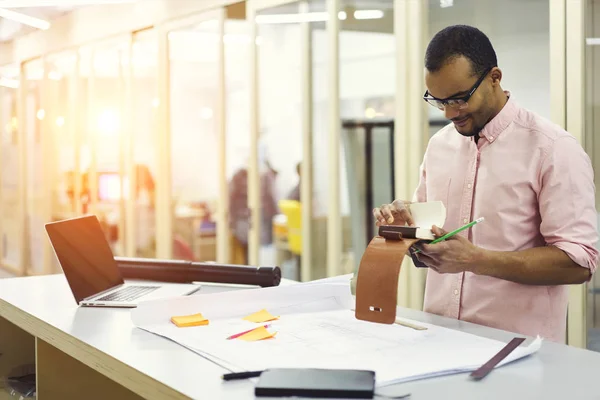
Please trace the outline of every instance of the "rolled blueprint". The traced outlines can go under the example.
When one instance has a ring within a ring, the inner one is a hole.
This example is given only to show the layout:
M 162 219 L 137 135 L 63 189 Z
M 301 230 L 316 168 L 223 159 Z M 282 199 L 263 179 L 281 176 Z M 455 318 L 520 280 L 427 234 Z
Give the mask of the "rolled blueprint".
M 132 279 L 182 283 L 205 282 L 234 284 L 255 285 L 263 287 L 278 286 L 281 280 L 281 271 L 278 266 L 270 267 L 257 267 L 244 265 L 222 264 L 207 262 L 195 262 L 180 260 L 173 260 L 138 258 L 122 257 L 114 257 L 124 279 Z

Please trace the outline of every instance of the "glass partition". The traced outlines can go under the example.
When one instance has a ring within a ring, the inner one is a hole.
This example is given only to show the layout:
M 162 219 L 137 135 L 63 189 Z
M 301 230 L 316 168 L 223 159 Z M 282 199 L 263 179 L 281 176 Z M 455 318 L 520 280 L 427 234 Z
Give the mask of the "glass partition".
M 248 74 L 250 66 L 250 27 L 247 21 L 229 19 L 225 21 L 224 43 L 225 59 L 225 88 L 226 170 L 226 177 L 228 184 L 228 203 L 227 220 L 229 231 L 229 262 L 237 264 L 248 264 L 247 247 L 248 225 L 241 223 L 239 213 L 241 208 L 243 218 L 247 218 L 247 194 L 244 190 L 247 181 L 241 182 L 248 167 L 250 147 L 250 135 L 249 128 L 250 124 L 249 85 Z
M 256 16 L 257 30 L 258 74 L 259 90 L 258 94 L 259 108 L 259 152 L 258 156 L 260 179 L 260 211 L 261 215 L 259 264 L 264 265 L 280 264 L 286 277 L 290 274 L 284 259 L 277 259 L 279 251 L 288 252 L 288 242 L 274 243 L 273 225 L 280 212 L 278 202 L 286 197 L 294 188 L 297 176 L 296 167 L 302 156 L 301 125 L 301 75 L 300 67 L 301 45 L 299 19 L 288 23 L 277 23 L 279 16 L 298 15 L 299 2 L 259 11 Z
M 125 175 L 124 158 L 124 135 L 129 134 L 125 130 L 125 119 L 124 110 L 126 98 L 125 93 L 125 82 L 126 69 L 129 64 L 129 56 L 127 42 L 118 41 L 96 44 L 93 49 L 92 65 L 93 69 L 93 92 L 92 105 L 87 113 L 89 134 L 93 135 L 94 167 L 95 182 L 97 201 L 96 212 L 115 255 L 124 255 L 125 232 L 124 217 L 125 208 L 124 203 L 127 198 L 127 182 L 122 179 Z M 82 167 L 88 177 L 90 170 L 90 162 L 88 153 L 82 153 Z M 89 149 L 87 141 L 82 148 Z
M 44 104 L 45 118 L 49 118 L 48 126 L 53 145 L 52 152 L 54 171 L 54 182 L 52 205 L 52 220 L 59 220 L 74 217 L 79 213 L 78 206 L 81 200 L 80 193 L 75 193 L 78 188 L 76 181 L 80 176 L 80 171 L 76 169 L 75 150 L 77 131 L 75 127 L 76 122 L 70 112 L 78 100 L 74 89 L 77 77 L 77 52 L 65 52 L 49 56 L 45 71 L 47 79 L 46 88 L 48 95 L 48 104 Z
M 19 235 L 20 228 L 19 213 L 19 188 L 18 184 L 19 170 L 18 144 L 19 136 L 19 122 L 17 118 L 17 97 L 20 77 L 18 64 L 0 68 L 0 78 L 3 82 L 0 86 L 0 128 L 1 134 L 0 161 L 0 177 L 1 225 L 0 230 L 2 242 L 0 246 L 2 253 L 0 261 L 3 267 L 14 273 L 20 273 L 22 268 Z
M 275 264 L 281 266 L 284 276 L 296 279 L 317 279 L 327 276 L 328 228 L 328 192 L 329 104 L 327 63 L 329 59 L 326 25 L 328 19 L 325 0 L 293 2 L 256 11 L 258 71 L 259 150 L 260 180 L 261 236 L 260 264 Z M 301 192 L 301 186 L 309 188 L 310 192 L 307 196 Z M 308 182 L 302 185 L 304 173 Z
M 43 148 L 48 139 L 43 134 L 43 125 L 45 117 L 45 111 L 42 105 L 42 95 L 44 75 L 44 66 L 41 58 L 24 64 L 23 70 L 25 89 L 21 92 L 25 95 L 24 104 L 24 118 L 23 125 L 25 132 L 26 150 L 26 169 L 27 173 L 26 180 L 26 245 L 29 258 L 27 262 L 28 274 L 39 274 L 44 272 L 44 255 L 43 250 L 46 244 L 47 239 L 45 234 L 44 225 L 47 221 L 47 215 L 46 208 L 49 200 L 44 173 L 46 164 L 45 158 L 50 156 Z
M 216 226 L 217 204 L 219 200 L 219 123 L 218 119 L 219 105 L 219 50 L 220 42 L 219 21 L 209 20 L 169 32 L 170 110 L 171 169 L 173 220 L 173 229 L 172 234 L 174 258 L 201 261 L 216 261 Z
M 158 162 L 156 143 L 158 120 L 158 111 L 161 106 L 158 94 L 158 44 L 156 32 L 152 30 L 137 32 L 134 36 L 131 59 L 132 77 L 131 87 L 132 103 L 130 132 L 132 139 L 133 176 L 128 178 L 134 180 L 134 191 L 129 200 L 134 202 L 134 224 L 135 256 L 152 258 L 156 256 L 156 222 L 155 207 L 156 195 L 155 186 L 157 174 Z
M 302 248 L 292 249 L 293 243 L 289 240 L 293 222 L 299 219 L 295 215 L 299 214 L 299 182 L 298 165 L 302 158 L 302 79 L 301 62 L 302 52 L 301 23 L 304 18 L 300 11 L 300 2 L 293 2 L 288 4 L 261 10 L 256 13 L 257 34 L 258 72 L 259 147 L 258 154 L 260 181 L 260 210 L 261 216 L 259 265 L 280 265 L 284 277 L 295 277 L 299 268 L 299 258 Z M 294 200 L 298 202 L 280 209 L 281 200 Z M 239 187 L 243 187 L 243 169 L 239 173 L 239 180 L 233 179 Z M 239 218 L 246 218 L 240 214 Z M 283 230 L 285 234 L 278 234 Z M 238 238 L 243 242 L 244 238 Z
M 76 51 L 65 51 L 65 52 L 49 55 L 46 59 L 44 73 L 44 94 L 42 106 L 44 110 L 44 125 L 49 143 L 47 154 L 49 158 L 49 170 L 47 175 L 50 187 L 49 201 L 51 209 L 49 215 L 50 221 L 55 221 L 79 216 L 82 211 L 82 201 L 81 170 L 77 157 L 78 135 L 81 135 L 79 121 L 75 112 L 79 98 L 76 92 L 78 87 L 77 74 L 78 55 Z M 56 258 L 51 256 L 51 272 L 60 271 Z
M 390 203 L 394 197 L 393 159 L 396 76 L 396 48 L 394 32 L 394 1 L 358 2 L 351 0 L 341 0 L 338 16 L 340 22 L 339 43 L 340 115 L 342 122 L 341 141 L 342 139 L 340 178 L 340 204 L 342 220 L 342 265 L 339 273 L 349 273 L 357 270 L 363 253 L 371 239 L 376 235 L 375 224 L 372 215 L 372 209 L 384 203 Z

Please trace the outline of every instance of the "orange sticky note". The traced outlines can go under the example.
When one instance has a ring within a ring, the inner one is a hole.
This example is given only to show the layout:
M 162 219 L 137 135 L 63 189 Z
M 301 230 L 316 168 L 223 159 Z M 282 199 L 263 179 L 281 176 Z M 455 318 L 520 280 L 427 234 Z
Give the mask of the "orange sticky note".
M 171 317 L 171 322 L 173 322 L 176 326 L 181 327 L 188 327 L 205 325 L 209 325 L 209 320 L 203 317 L 202 314 L 198 313 L 199 314 L 195 314 L 183 316 L 175 316 Z
M 271 338 L 275 336 L 277 332 L 273 333 L 269 332 L 264 326 L 261 326 L 237 338 L 246 341 L 255 341 L 267 339 Z
M 278 316 L 274 316 L 270 314 L 267 310 L 264 309 L 243 318 L 243 319 L 248 321 L 257 323 L 261 323 L 278 319 L 280 317 Z

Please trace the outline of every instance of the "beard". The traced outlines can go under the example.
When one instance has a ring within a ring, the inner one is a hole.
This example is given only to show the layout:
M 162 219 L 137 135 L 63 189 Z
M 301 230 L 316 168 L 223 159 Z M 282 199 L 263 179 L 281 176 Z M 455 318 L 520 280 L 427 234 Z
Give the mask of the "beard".
M 468 115 L 461 118 L 452 119 L 453 124 L 455 122 L 455 128 L 458 133 L 465 137 L 474 137 L 478 135 L 486 124 L 480 124 L 476 121 L 475 117 L 471 114 Z M 466 121 L 466 126 L 460 126 L 460 121 Z

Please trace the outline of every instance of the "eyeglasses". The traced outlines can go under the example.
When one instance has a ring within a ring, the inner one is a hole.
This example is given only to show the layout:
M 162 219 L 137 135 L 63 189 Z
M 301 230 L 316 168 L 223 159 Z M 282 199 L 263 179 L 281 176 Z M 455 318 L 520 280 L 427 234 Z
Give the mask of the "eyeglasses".
M 473 94 L 477 89 L 483 81 L 492 68 L 489 68 L 483 73 L 474 85 L 469 91 L 467 95 L 463 96 L 452 97 L 444 99 L 439 99 L 434 97 L 429 94 L 427 89 L 423 97 L 424 100 L 431 105 L 443 111 L 447 107 L 458 109 L 464 109 L 468 107 L 468 101 Z

